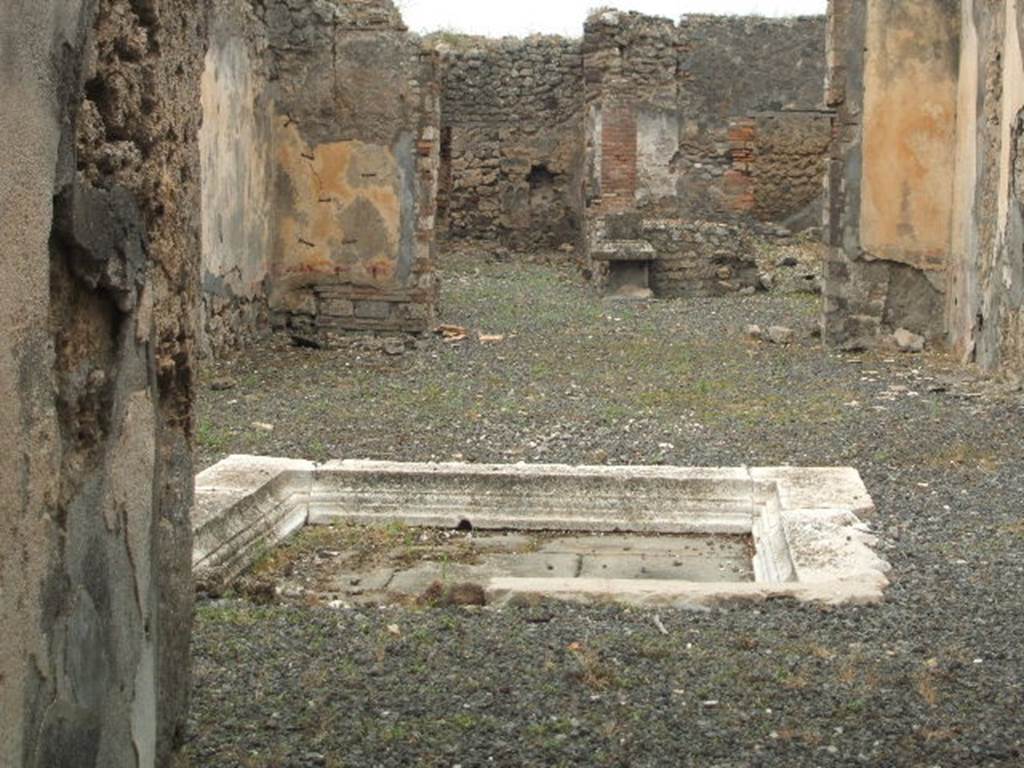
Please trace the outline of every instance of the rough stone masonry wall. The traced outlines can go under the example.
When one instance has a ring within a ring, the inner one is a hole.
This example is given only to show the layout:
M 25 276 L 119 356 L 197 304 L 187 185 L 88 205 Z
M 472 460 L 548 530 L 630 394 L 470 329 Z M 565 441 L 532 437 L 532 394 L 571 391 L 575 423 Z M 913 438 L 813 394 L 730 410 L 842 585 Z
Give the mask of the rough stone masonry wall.
M 452 240 L 487 241 L 520 251 L 552 250 L 579 243 L 582 228 L 583 76 L 580 42 L 551 37 L 536 37 L 523 40 L 510 39 L 493 41 L 470 38 L 446 39 L 443 46 L 442 161 L 439 214 L 445 236 Z
M 615 11 L 598 11 L 587 20 L 583 45 L 587 108 L 586 137 L 588 247 L 597 276 L 607 273 L 618 249 L 629 259 L 636 243 L 654 245 L 652 281 L 659 295 L 687 295 L 733 291 L 758 281 L 748 240 L 751 231 L 786 232 L 820 223 L 821 186 L 831 134 L 831 117 L 823 107 L 825 25 L 823 18 L 769 19 L 702 16 L 684 17 L 678 26 L 669 20 Z M 619 244 L 601 240 L 607 232 L 619 232 Z M 664 232 L 680 233 L 680 239 L 665 238 Z
M 264 6 L 247 0 L 214 0 L 211 4 L 210 35 L 202 83 L 203 125 L 200 134 L 202 169 L 202 247 L 203 251 L 201 349 L 205 356 L 218 356 L 241 347 L 269 328 L 268 297 L 273 251 L 274 214 L 273 203 L 274 180 L 273 103 L 270 91 L 270 58 Z
M 0 425 L 11 446 L 0 459 L 0 627 L 0 765 L 48 767 L 164 765 L 187 705 L 192 589 L 189 515 L 193 483 L 191 455 L 194 345 L 199 261 L 199 84 L 206 32 L 201 4 L 100 0 L 72 3 L 38 0 L 0 5 L 0 211 L 4 284 L 0 291 L 0 399 Z
M 977 361 L 984 369 L 1024 372 L 1024 52 L 1024 4 L 1019 0 L 961 1 L 961 25 L 956 176 L 954 186 L 954 213 L 947 304 L 947 324 L 953 348 L 965 359 Z
M 830 6 L 828 100 L 837 111 L 836 136 L 830 159 L 824 330 L 825 341 L 837 346 L 854 348 L 872 345 L 879 337 L 903 327 L 937 341 L 944 336 L 943 308 L 952 224 L 960 26 L 958 3 L 947 0 L 924 0 L 912 3 L 892 3 L 885 0 L 833 0 Z
M 271 303 L 277 325 L 300 331 L 351 329 L 424 331 L 432 326 L 438 291 L 433 252 L 440 134 L 438 57 L 408 33 L 390 0 L 308 3 L 274 0 L 266 5 L 274 80 L 275 121 L 275 235 Z

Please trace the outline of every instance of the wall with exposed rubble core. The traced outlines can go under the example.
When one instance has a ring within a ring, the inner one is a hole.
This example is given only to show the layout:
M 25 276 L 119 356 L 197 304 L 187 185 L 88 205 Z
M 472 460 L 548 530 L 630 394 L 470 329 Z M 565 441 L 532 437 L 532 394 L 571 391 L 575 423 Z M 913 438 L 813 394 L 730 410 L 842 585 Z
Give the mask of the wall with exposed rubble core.
M 658 295 L 687 295 L 728 292 L 755 285 L 759 281 L 748 239 L 751 233 L 786 235 L 820 225 L 824 173 L 832 134 L 832 117 L 824 105 L 825 17 L 781 19 L 687 15 L 677 24 L 668 19 L 604 10 L 587 18 L 583 43 L 586 113 L 585 120 L 587 248 L 592 269 L 602 279 L 619 261 L 637 262 L 638 247 L 649 246 L 651 286 Z M 680 240 L 662 236 L 664 232 L 679 232 Z
M 33 768 L 163 765 L 183 723 L 187 701 L 191 612 L 192 403 L 199 276 L 200 82 L 206 38 L 203 4 L 86 0 L 75 2 L 0 3 L 0 229 L 3 283 L 0 287 L 0 428 L 12 447 L 0 456 L 0 542 L 0 765 Z
M 270 301 L 275 323 L 298 332 L 349 329 L 424 331 L 431 327 L 438 293 L 433 254 L 440 134 L 438 57 L 408 33 L 390 0 L 354 3 L 298 3 L 276 0 L 266 6 L 275 81 L 275 240 Z
M 1021 50 L 1023 5 L 1017 0 L 951 2 L 947 0 L 894 4 L 876 0 L 833 0 L 830 10 L 829 99 L 838 111 L 838 133 L 830 161 L 828 251 L 825 278 L 825 339 L 837 346 L 860 347 L 878 344 L 902 327 L 938 343 L 948 342 L 965 360 L 977 361 L 984 369 L 1024 370 L 1024 237 L 1020 143 L 1024 102 L 1024 70 Z
M 451 241 L 483 241 L 526 252 L 550 250 L 578 245 L 582 231 L 583 87 L 582 59 L 579 41 L 551 37 L 493 40 L 446 35 L 434 41 L 442 53 L 442 157 L 439 217 L 442 233 Z

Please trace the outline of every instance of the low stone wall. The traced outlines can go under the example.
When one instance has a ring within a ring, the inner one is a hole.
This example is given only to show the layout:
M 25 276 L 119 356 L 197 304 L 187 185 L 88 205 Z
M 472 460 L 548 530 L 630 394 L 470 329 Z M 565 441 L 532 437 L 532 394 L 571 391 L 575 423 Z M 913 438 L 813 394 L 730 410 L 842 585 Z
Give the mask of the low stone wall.
M 593 276 L 598 285 L 609 286 L 616 264 L 646 262 L 647 286 L 657 297 L 672 298 L 725 295 L 745 289 L 755 290 L 760 284 L 760 274 L 748 228 L 733 224 L 648 216 L 638 213 L 610 214 L 595 222 L 590 247 Z
M 484 241 L 527 252 L 551 250 L 579 243 L 582 223 L 581 179 L 583 150 L 582 119 L 583 93 L 580 43 L 556 37 L 494 40 L 446 36 L 434 40 L 443 56 L 440 220 L 444 236 L 451 240 Z

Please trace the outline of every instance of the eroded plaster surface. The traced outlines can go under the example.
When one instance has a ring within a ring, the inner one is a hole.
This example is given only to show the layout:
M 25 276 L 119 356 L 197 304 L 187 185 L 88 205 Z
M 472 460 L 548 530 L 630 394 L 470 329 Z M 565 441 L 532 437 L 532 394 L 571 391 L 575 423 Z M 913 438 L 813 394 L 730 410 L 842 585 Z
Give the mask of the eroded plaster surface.
M 274 220 L 273 197 L 273 129 L 265 27 L 248 4 L 239 0 L 221 0 L 214 5 L 209 44 L 202 81 L 203 124 L 199 136 L 202 166 L 203 330 L 204 351 L 218 355 L 242 344 L 270 325 L 266 307 L 267 282 L 272 263 Z
M 887 0 L 871 0 L 868 5 L 869 18 L 864 79 L 863 153 L 864 159 L 860 218 L 861 241 L 866 257 L 905 263 L 919 270 L 942 273 L 947 261 L 952 220 L 952 200 L 955 156 L 950 152 L 956 130 L 957 82 L 959 59 L 959 18 L 947 2 L 892 3 Z
M 278 222 L 280 260 L 276 265 L 279 289 L 316 281 L 324 276 L 337 276 L 340 280 L 371 285 L 399 281 L 410 271 L 409 254 L 402 252 L 403 200 L 406 207 L 413 193 L 407 171 L 412 161 L 411 141 L 406 140 L 397 150 L 406 154 L 402 163 L 391 148 L 355 140 L 326 143 L 310 147 L 294 124 L 279 128 L 276 142 L 278 168 L 290 199 Z

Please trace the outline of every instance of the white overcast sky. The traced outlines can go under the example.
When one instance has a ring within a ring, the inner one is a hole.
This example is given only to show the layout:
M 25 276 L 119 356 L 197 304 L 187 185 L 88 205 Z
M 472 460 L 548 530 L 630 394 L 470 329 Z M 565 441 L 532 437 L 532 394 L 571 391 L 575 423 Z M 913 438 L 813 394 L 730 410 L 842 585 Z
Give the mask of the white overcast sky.
M 537 32 L 575 36 L 581 36 L 583 23 L 589 11 L 595 7 L 610 6 L 626 11 L 631 10 L 676 19 L 687 13 L 748 14 L 779 16 L 826 13 L 827 0 L 621 0 L 617 3 L 590 0 L 437 0 L 396 0 L 409 27 L 418 32 L 431 32 L 439 29 L 497 37 L 508 35 L 522 36 Z

